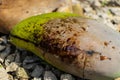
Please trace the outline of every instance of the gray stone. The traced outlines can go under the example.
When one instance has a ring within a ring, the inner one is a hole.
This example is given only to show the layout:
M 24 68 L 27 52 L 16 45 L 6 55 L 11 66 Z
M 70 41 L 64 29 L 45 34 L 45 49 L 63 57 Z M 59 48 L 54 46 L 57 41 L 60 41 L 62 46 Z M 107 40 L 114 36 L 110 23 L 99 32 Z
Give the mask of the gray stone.
M 2 36 L 0 40 L 1 41 L 3 42 L 1 43 L 7 44 L 7 40 L 8 41 L 6 36 Z
M 4 50 L 6 47 L 5 45 L 0 45 L 0 51 Z
M 100 18 L 107 19 L 109 17 L 108 14 L 105 13 L 101 11 L 102 12 L 98 11 L 100 12 L 97 12 L 97 14 Z
M 23 64 L 23 67 L 26 69 L 32 69 L 38 64 L 36 63 L 31 63 L 29 64 Z
M 56 76 L 50 71 L 45 71 L 44 76 L 44 80 L 57 80 Z
M 26 57 L 23 62 L 23 64 L 30 63 L 32 63 L 38 60 L 39 59 L 32 56 L 26 56 Z
M 13 54 L 8 55 L 6 59 L 7 59 L 11 62 L 13 62 L 15 60 L 16 54 L 13 53 Z
M 23 62 L 23 67 L 26 69 L 33 69 L 38 63 L 35 62 L 39 60 L 39 59 L 35 57 L 31 56 L 26 56 Z
M 14 61 L 17 63 L 21 63 L 20 53 L 21 54 L 17 49 L 16 49 L 15 53 L 14 51 L 15 57 Z M 21 55 L 21 57 L 22 57 L 22 56 Z
M 109 0 L 109 1 L 108 5 L 112 6 L 116 7 L 115 6 L 119 7 L 120 5 L 120 0 Z
M 88 4 L 88 6 L 85 6 L 84 9 L 86 13 L 93 12 L 92 6 L 91 8 Z
M 10 45 L 8 45 L 4 51 L 0 53 L 0 57 L 4 60 L 9 54 L 11 50 L 10 47 Z
M 9 59 L 5 59 L 4 64 L 5 66 L 9 66 L 11 62 Z
M 113 19 L 116 24 L 120 24 L 120 16 L 118 17 L 119 16 L 115 16 L 114 19 Z
M 42 66 L 36 65 L 36 66 L 32 72 L 31 75 L 33 77 L 37 77 L 37 78 L 42 74 L 44 70 Z
M 16 54 L 15 59 L 16 64 L 17 63 L 21 63 L 20 52 L 19 53 L 16 49 L 15 54 Z
M 93 4 L 95 9 L 95 7 L 101 7 L 101 4 L 99 0 L 94 0 Z
M 117 16 L 120 16 L 120 7 L 113 7 L 109 8 L 112 13 Z
M 91 4 L 96 0 L 84 0 L 90 3 Z
M 31 80 L 42 80 L 42 78 L 34 78 Z
M 69 74 L 62 74 L 60 78 L 60 80 L 74 80 L 74 78 Z

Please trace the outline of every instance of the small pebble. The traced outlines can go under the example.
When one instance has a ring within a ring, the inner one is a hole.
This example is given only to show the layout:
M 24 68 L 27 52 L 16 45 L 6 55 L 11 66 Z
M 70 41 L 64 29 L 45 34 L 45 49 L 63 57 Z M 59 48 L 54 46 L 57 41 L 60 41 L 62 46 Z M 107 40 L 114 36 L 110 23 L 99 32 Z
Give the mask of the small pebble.
M 35 79 L 31 79 L 34 80 L 43 80 L 40 78 L 33 78 Z
M 16 53 L 15 55 L 14 53 L 9 55 L 5 58 L 7 59 L 11 62 L 14 62 L 16 55 Z
M 7 40 L 7 36 L 3 36 L 0 38 L 0 42 L 1 40 L 3 44 L 7 44 L 8 38 Z
M 9 77 L 6 71 L 0 63 L 0 80 L 9 80 Z
M 31 75 L 33 77 L 37 77 L 37 78 L 42 74 L 44 70 L 42 66 L 40 66 L 36 65 L 36 66 L 32 72 Z
M 2 51 L 7 47 L 5 45 L 0 45 L 0 51 Z
M 10 80 L 14 80 L 12 75 L 8 75 L 8 79 Z
M 38 63 L 40 59 L 36 57 L 30 56 L 26 56 L 22 63 L 23 63 L 23 67 L 26 69 L 33 69 Z
M 30 63 L 28 64 L 23 64 L 23 67 L 26 69 L 34 69 L 37 64 L 38 63 Z
M 40 60 L 38 58 L 31 56 L 26 56 L 26 57 L 23 62 L 23 64 L 36 62 L 36 61 Z
M 9 66 L 11 62 L 9 59 L 5 59 L 4 64 L 5 66 Z
M 74 80 L 74 78 L 69 74 L 62 74 L 60 78 L 60 80 Z
M 20 54 L 21 53 L 16 50 L 15 53 L 16 54 L 15 59 L 16 64 L 17 63 L 21 63 Z
M 0 44 L 2 44 L 4 40 L 2 40 L 4 39 L 0 37 Z
M 88 13 L 93 11 L 93 9 L 89 6 L 85 6 L 87 7 L 84 7 L 85 12 Z
M 45 71 L 44 76 L 44 80 L 57 80 L 56 76 L 50 71 Z
M 109 6 L 118 7 L 120 6 L 120 0 L 108 0 L 108 4 Z
M 94 0 L 93 4 L 95 9 L 95 7 L 101 7 L 102 6 L 99 0 Z
M 16 72 L 16 75 L 18 78 L 23 80 L 24 79 L 28 79 L 29 77 L 24 68 L 20 67 L 19 67 Z
M 12 72 L 17 70 L 18 66 L 15 62 L 10 63 L 6 68 L 7 73 L 8 72 Z
M 4 60 L 9 54 L 11 50 L 10 47 L 11 46 L 7 46 L 5 50 L 0 53 L 0 57 Z
M 112 13 L 117 16 L 120 16 L 120 7 L 113 7 L 109 8 Z

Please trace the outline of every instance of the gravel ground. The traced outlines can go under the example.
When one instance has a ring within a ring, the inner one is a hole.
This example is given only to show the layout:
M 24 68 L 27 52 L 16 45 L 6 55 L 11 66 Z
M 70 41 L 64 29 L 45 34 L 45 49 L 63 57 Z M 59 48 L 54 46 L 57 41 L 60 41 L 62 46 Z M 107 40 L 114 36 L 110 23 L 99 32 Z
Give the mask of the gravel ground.
M 80 78 L 79 78 L 67 73 L 61 71 L 48 64 L 42 60 L 41 59 L 30 52 L 27 51 L 16 47 L 9 42 L 9 38 L 8 35 L 5 35 L 0 33 L 0 71 L 2 76 L 0 76 L 0 80 L 84 80 Z M 94 19 L 100 20 L 104 22 L 103 23 L 114 29 L 118 31 L 120 31 L 120 0 L 77 0 L 73 0 L 73 3 L 80 3 L 81 6 L 83 10 L 85 16 L 90 17 Z

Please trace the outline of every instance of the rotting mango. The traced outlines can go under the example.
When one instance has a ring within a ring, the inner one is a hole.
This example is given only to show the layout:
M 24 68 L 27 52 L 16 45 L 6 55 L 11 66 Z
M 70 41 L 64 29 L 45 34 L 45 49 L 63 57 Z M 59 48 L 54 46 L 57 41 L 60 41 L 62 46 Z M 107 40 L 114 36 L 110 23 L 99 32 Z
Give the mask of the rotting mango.
M 119 33 L 113 30 L 105 25 L 101 22 L 96 20 L 91 19 L 78 16 L 76 14 L 66 13 L 54 12 L 56 13 L 49 13 L 31 17 L 22 21 L 15 26 L 12 30 L 10 36 L 10 42 L 17 46 L 28 50 L 32 52 L 41 58 L 57 68 L 61 70 L 72 74 L 76 76 L 81 77 L 85 79 L 96 80 L 112 80 L 115 78 L 120 77 L 120 63 L 119 65 L 120 59 L 120 45 L 119 40 L 120 42 L 120 37 Z

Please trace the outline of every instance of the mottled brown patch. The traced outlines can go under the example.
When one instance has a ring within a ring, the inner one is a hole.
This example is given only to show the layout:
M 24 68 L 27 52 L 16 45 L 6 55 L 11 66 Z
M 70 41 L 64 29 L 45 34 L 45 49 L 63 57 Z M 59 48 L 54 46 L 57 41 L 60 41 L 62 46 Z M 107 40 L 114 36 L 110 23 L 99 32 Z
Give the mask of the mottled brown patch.
M 2 5 L 2 0 L 0 0 L 0 5 Z
M 29 13 L 29 11 L 26 11 L 26 13 Z
M 110 60 L 112 59 L 106 56 L 102 56 L 101 54 L 100 59 L 101 60 Z
M 84 21 L 82 20 L 81 22 L 78 18 L 72 17 L 74 18 L 60 19 L 52 20 L 43 25 L 45 30 L 45 32 L 42 40 L 40 44 L 41 47 L 44 48 L 44 49 L 52 54 L 55 54 L 59 56 L 60 57 L 62 58 L 60 59 L 66 62 L 70 62 L 72 63 L 76 58 L 79 54 L 83 54 L 82 50 L 80 48 L 79 43 L 80 45 L 80 41 L 79 39 L 80 35 L 85 33 L 85 29 L 83 28 L 86 28 L 86 23 L 85 19 Z
M 104 42 L 104 45 L 107 46 L 108 46 L 109 43 L 108 42 Z
M 112 49 L 115 49 L 115 46 L 112 46 Z
M 86 28 L 84 27 L 80 27 L 85 31 L 86 31 Z

